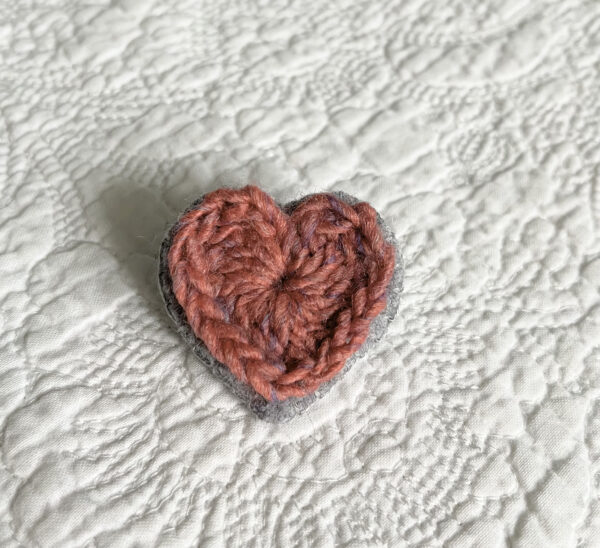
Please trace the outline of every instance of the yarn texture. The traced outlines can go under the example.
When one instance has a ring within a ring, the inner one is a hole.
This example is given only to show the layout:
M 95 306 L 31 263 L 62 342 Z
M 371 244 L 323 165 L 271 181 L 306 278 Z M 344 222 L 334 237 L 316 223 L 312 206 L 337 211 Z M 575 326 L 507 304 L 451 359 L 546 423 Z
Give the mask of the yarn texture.
M 206 195 L 198 206 L 184 214 L 175 227 L 167 258 L 173 292 L 195 336 L 203 342 L 214 357 L 229 368 L 236 378 L 247 384 L 268 401 L 282 401 L 290 397 L 302 397 L 313 392 L 342 369 L 347 359 L 358 350 L 368 336 L 370 323 L 386 306 L 387 290 L 394 272 L 396 250 L 382 236 L 375 210 L 364 202 L 351 205 L 331 194 L 311 195 L 288 215 L 271 198 L 254 185 L 239 190 L 221 189 Z

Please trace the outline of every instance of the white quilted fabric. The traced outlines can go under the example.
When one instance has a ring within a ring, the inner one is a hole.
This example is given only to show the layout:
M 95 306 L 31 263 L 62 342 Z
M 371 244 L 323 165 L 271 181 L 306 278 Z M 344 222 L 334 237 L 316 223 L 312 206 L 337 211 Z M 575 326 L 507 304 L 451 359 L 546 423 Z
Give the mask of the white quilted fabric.
M 600 2 L 579 0 L 313 0 L 304 2 L 287 0 L 0 0 L 0 448 L 0 545 L 59 547 L 152 546 L 301 547 L 448 546 L 579 547 L 600 545 Z M 281 203 L 320 190 L 341 190 L 372 202 L 396 230 L 406 258 L 406 281 L 399 313 L 385 341 L 304 416 L 283 426 L 259 422 L 183 347 L 162 308 L 156 281 L 156 255 L 165 228 L 188 203 L 208 189 L 257 181 Z

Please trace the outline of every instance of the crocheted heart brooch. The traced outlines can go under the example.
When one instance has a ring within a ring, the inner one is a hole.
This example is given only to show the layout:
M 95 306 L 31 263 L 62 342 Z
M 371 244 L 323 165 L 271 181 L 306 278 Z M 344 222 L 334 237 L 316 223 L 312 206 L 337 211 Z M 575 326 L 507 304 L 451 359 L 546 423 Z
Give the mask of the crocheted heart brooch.
M 190 207 L 170 230 L 162 245 L 159 277 L 165 304 L 179 330 L 195 351 L 260 417 L 273 421 L 283 421 L 303 410 L 328 389 L 340 372 L 347 369 L 363 345 L 380 338 L 397 309 L 402 283 L 402 264 L 393 235 L 370 205 L 340 193 L 314 194 L 280 208 L 270 196 L 254 185 L 239 189 L 220 189 L 204 196 Z

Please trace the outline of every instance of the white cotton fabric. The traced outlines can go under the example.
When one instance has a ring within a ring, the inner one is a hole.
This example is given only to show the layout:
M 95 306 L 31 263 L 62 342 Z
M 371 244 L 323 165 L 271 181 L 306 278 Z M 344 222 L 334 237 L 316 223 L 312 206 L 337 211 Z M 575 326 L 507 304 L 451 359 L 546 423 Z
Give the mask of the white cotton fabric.
M 0 546 L 133 546 L 562 547 L 598 546 L 600 523 L 600 3 L 579 0 L 375 1 L 124 0 L 0 2 Z M 385 338 L 305 414 L 283 425 L 260 422 L 192 353 L 170 325 L 156 282 L 158 251 L 165 230 L 196 197 L 223 185 L 240 186 L 257 183 L 282 204 L 312 192 L 342 191 L 372 203 L 396 233 L 406 263 L 399 311 Z

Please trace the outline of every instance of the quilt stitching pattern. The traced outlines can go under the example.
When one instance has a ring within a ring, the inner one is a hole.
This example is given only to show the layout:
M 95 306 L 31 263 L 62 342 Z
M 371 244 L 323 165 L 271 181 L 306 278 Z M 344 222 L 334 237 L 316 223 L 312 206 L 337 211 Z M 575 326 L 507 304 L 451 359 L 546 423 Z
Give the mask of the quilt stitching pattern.
M 600 4 L 583 0 L 451 0 L 290 2 L 285 0 L 98 0 L 0 3 L 0 304 L 0 546 L 417 546 L 593 546 L 600 534 L 600 102 Z M 260 422 L 196 359 L 170 327 L 156 284 L 156 254 L 168 223 L 198 196 L 225 185 L 238 187 L 256 181 L 281 204 L 313 192 L 346 192 L 371 203 L 395 230 L 406 264 L 403 298 L 385 341 L 304 415 L 282 426 Z

